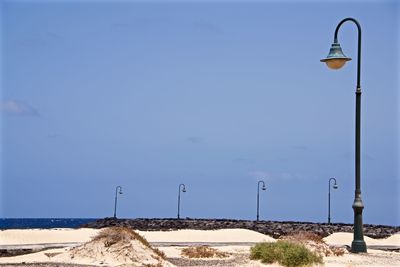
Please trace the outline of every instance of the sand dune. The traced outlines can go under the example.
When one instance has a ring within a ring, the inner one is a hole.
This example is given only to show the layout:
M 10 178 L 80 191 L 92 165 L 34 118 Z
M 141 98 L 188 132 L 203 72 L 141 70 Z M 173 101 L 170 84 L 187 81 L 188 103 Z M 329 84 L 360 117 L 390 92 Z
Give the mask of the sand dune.
M 223 229 L 219 230 L 189 230 L 167 231 L 136 231 L 150 242 L 220 242 L 224 243 L 262 242 L 264 241 L 269 242 L 276 240 L 274 238 L 257 232 L 245 229 Z M 4 230 L 0 231 L 0 245 L 40 244 L 49 243 L 81 243 L 90 241 L 100 230 L 84 228 L 80 229 L 73 229 L 62 228 L 58 229 L 33 229 L 11 230 Z M 367 245 L 396 246 L 400 246 L 400 233 L 399 233 L 384 239 L 375 239 L 364 236 Z M 353 233 L 343 233 L 335 233 L 325 238 L 324 241 L 333 245 L 350 245 L 353 238 Z
M 369 246 L 400 246 L 400 234 L 396 234 L 384 239 L 375 239 L 365 236 L 364 239 L 368 247 Z M 324 239 L 325 242 L 332 245 L 336 245 L 340 246 L 347 245 L 351 245 L 353 238 L 353 234 L 351 233 L 344 233 L 340 232 L 338 233 L 334 233 Z
M 136 231 L 141 235 L 145 237 L 149 242 L 216 242 L 224 243 L 257 242 L 271 242 L 276 240 L 269 236 L 253 231 L 245 229 L 221 229 L 219 230 L 189 230 L 167 231 Z

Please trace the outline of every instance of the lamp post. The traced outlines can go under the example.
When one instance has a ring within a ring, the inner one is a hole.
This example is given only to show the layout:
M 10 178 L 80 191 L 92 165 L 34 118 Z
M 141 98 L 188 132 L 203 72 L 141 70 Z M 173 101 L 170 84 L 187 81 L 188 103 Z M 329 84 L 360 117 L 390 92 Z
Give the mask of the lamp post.
M 260 180 L 259 182 L 258 180 L 257 193 L 257 215 L 256 220 L 259 221 L 259 197 L 260 183 L 262 183 L 263 184 L 262 189 L 264 192 L 266 189 L 266 187 L 264 181 Z
M 184 194 L 186 191 L 186 189 L 184 184 L 180 184 L 178 190 L 178 210 L 177 219 L 180 219 L 180 196 L 181 190 Z
M 332 223 L 331 222 L 330 211 L 330 197 L 331 183 L 332 179 L 334 181 L 333 188 L 333 189 L 337 189 L 338 187 L 337 182 L 335 178 L 330 178 L 329 181 L 328 199 L 328 224 Z
M 339 29 L 344 22 L 351 21 L 356 25 L 358 30 L 358 44 L 357 67 L 356 104 L 355 129 L 355 198 L 352 207 L 354 211 L 354 234 L 351 251 L 355 253 L 363 252 L 367 252 L 367 247 L 363 235 L 363 229 L 362 214 L 364 206 L 361 198 L 360 171 L 360 140 L 361 118 L 361 93 L 360 78 L 361 56 L 361 27 L 357 20 L 353 18 L 344 18 L 337 26 L 334 35 L 334 42 L 327 57 L 321 60 L 321 62 L 325 62 L 330 69 L 339 69 L 348 61 L 352 59 L 347 57 L 343 53 L 337 38 Z
M 117 202 L 117 198 L 118 194 L 122 194 L 122 188 L 121 186 L 117 186 L 115 190 L 115 199 L 114 212 L 114 216 L 112 217 L 116 218 Z

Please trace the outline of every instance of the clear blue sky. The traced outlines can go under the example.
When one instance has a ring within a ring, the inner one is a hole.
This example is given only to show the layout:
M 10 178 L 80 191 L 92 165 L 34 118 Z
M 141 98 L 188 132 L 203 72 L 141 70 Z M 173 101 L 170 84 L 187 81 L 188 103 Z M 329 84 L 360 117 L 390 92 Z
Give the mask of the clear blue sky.
M 115 187 L 121 184 L 124 194 L 119 197 L 118 217 L 176 217 L 178 183 L 185 183 L 188 191 L 182 195 L 181 217 L 255 219 L 257 180 L 264 179 L 268 189 L 261 193 L 260 213 L 262 219 L 326 222 L 328 181 L 331 176 L 337 179 L 340 189 L 332 191 L 332 221 L 352 223 L 354 191 L 354 135 L 357 31 L 355 25 L 346 22 L 339 32 L 339 40 L 346 55 L 353 58 L 342 70 L 332 71 L 319 61 L 328 54 L 336 25 L 344 17 L 353 17 L 360 21 L 363 32 L 361 81 L 362 91 L 362 187 L 365 223 L 399 225 L 399 4 L 395 1 L 283 1 L 235 1 L 180 2 L 94 1 L 1 1 L 1 90 L 2 96 L 0 217 L 112 217 Z

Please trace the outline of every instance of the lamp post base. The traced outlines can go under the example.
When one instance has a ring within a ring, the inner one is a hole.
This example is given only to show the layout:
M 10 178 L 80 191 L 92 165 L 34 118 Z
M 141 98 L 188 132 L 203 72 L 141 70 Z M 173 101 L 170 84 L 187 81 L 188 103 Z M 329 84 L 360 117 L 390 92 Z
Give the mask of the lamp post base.
M 351 247 L 351 252 L 354 253 L 365 253 L 367 252 L 367 248 L 366 244 L 364 240 L 353 240 Z
M 367 248 L 366 244 L 364 240 L 363 230 L 362 213 L 364 206 L 361 199 L 361 193 L 357 190 L 356 194 L 353 205 L 352 205 L 354 212 L 354 236 L 351 248 L 351 252 L 356 253 L 365 253 L 367 252 Z

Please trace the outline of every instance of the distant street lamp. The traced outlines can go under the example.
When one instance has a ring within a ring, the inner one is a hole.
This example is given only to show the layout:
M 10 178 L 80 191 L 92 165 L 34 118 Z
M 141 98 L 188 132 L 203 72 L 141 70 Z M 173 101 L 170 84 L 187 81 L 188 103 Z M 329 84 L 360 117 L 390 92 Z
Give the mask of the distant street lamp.
M 114 218 L 118 218 L 116 217 L 117 203 L 117 198 L 118 194 L 122 194 L 122 188 L 121 186 L 117 186 L 115 190 L 115 199 L 114 214 Z
M 186 191 L 186 189 L 184 184 L 180 184 L 178 190 L 178 211 L 177 218 L 180 219 L 180 196 L 181 190 L 184 194 Z M 182 186 L 182 190 L 181 188 Z
M 362 214 L 364 206 L 361 197 L 361 192 L 360 155 L 360 141 L 361 119 L 361 93 L 360 78 L 361 56 L 361 27 L 357 20 L 353 18 L 345 18 L 337 26 L 334 35 L 334 42 L 331 47 L 328 56 L 320 61 L 326 63 L 329 68 L 334 69 L 339 69 L 348 61 L 352 59 L 347 57 L 343 53 L 337 38 L 339 29 L 343 23 L 350 21 L 356 24 L 358 31 L 358 45 L 357 68 L 356 104 L 355 133 L 356 131 L 355 144 L 355 198 L 352 207 L 354 211 L 354 234 L 351 251 L 355 253 L 363 252 L 367 252 L 367 247 L 363 235 L 363 229 Z
M 338 187 L 337 182 L 335 178 L 331 178 L 329 179 L 329 183 L 328 200 L 328 224 L 332 223 L 331 222 L 330 211 L 330 197 L 331 183 L 332 179 L 334 181 L 333 188 L 333 189 L 337 189 Z
M 259 221 L 259 197 L 260 183 L 262 183 L 263 184 L 262 189 L 263 190 L 264 190 L 265 192 L 266 188 L 264 181 L 260 180 L 259 182 L 258 180 L 257 196 L 257 221 Z

